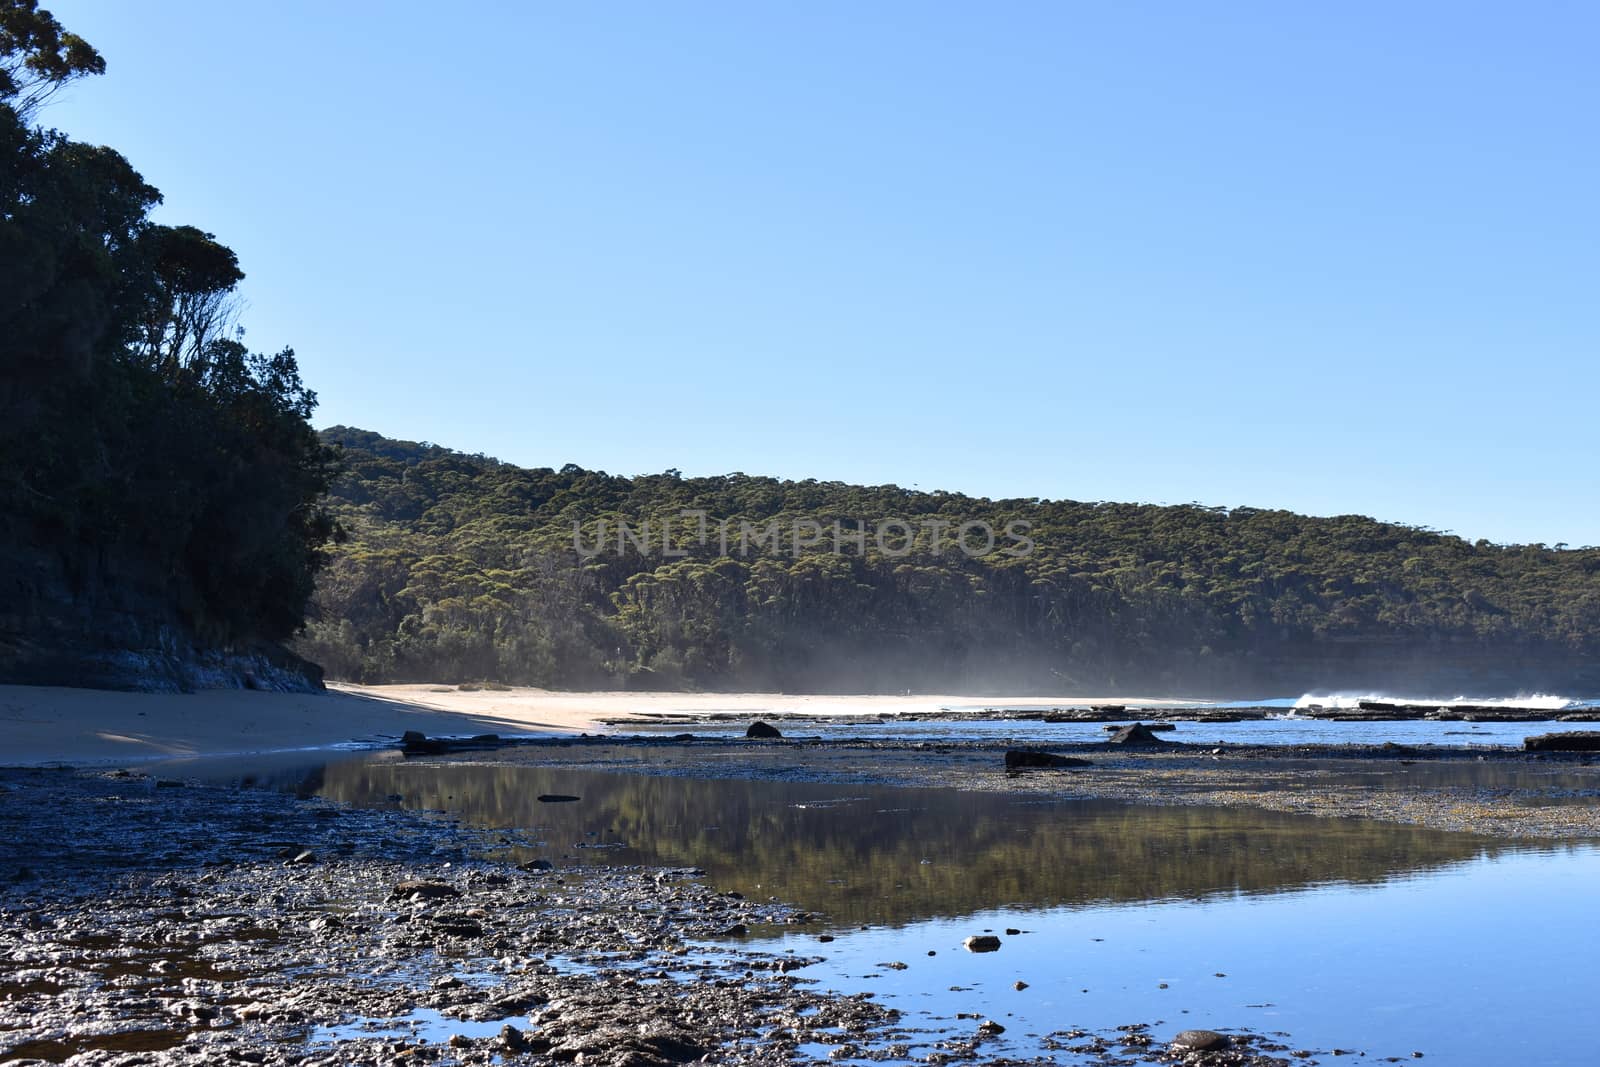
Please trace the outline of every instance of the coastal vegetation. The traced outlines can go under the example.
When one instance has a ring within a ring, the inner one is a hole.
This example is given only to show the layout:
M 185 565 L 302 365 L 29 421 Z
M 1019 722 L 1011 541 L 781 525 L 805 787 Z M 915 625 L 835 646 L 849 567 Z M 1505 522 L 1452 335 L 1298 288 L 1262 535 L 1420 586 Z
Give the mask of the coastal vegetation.
M 319 581 L 314 616 L 297 648 L 338 677 L 366 682 L 423 680 L 593 687 L 894 691 L 984 687 L 1061 692 L 1077 685 L 1247 692 L 1259 686 L 1398 685 L 1420 678 L 1477 692 L 1591 683 L 1600 623 L 1600 550 L 1487 543 L 1358 516 L 1310 517 L 1279 510 L 1008 499 L 744 475 L 621 477 L 573 466 L 533 469 L 343 426 L 322 433 L 343 460 L 327 506 L 349 535 Z M 964 549 L 956 537 L 964 524 L 976 524 Z
M 299 628 L 332 520 L 319 504 L 332 472 L 331 457 L 308 423 L 316 397 L 301 381 L 292 350 L 260 355 L 247 349 L 234 321 L 235 290 L 243 275 L 234 252 L 202 229 L 153 221 L 161 195 L 114 149 L 85 144 L 37 124 L 41 105 L 63 85 L 106 69 L 99 52 L 29 0 L 0 0 L 0 495 L 1 679 L 160 687 L 185 685 L 203 653 L 246 652 L 262 667 L 285 666 L 290 684 L 299 667 L 276 647 Z

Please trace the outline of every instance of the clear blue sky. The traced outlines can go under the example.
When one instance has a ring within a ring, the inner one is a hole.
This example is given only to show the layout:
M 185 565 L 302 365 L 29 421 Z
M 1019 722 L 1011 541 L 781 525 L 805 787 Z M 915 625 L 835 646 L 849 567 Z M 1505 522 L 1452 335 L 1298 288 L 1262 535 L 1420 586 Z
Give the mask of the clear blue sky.
M 249 343 L 263 350 L 292 344 L 323 403 L 317 417 L 535 465 L 579 464 L 616 473 L 733 471 L 951 489 L 986 495 L 1276 506 L 1322 514 L 1357 512 L 1503 541 L 1600 543 L 1595 396 L 1600 383 L 1600 6 L 1587 3 L 495 3 L 491 4 L 50 0 L 45 5 L 107 55 L 108 76 L 78 85 L 43 117 L 78 138 L 115 145 L 168 197 L 161 219 L 212 229 L 242 257 Z

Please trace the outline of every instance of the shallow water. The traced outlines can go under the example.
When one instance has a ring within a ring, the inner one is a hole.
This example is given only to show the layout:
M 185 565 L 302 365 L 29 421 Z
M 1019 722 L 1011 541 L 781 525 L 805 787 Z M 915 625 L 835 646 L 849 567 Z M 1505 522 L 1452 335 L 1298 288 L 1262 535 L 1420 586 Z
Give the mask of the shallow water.
M 387 753 L 305 769 L 263 770 L 260 780 L 357 804 L 448 811 L 470 825 L 503 830 L 508 859 L 549 858 L 560 870 L 616 862 L 700 867 L 717 888 L 790 901 L 818 915 L 809 926 L 750 930 L 760 949 L 823 959 L 796 973 L 842 993 L 869 990 L 908 1013 L 907 1026 L 973 1031 L 979 1014 L 1008 1028 L 982 1055 L 1041 1054 L 1051 1032 L 1149 1022 L 1160 1040 L 1188 1027 L 1287 1032 L 1293 1048 L 1362 1050 L 1374 1059 L 1422 1052 L 1439 1064 L 1590 1063 L 1593 1053 L 1573 1039 L 1597 992 L 1588 930 L 1600 849 L 1494 839 L 1387 824 L 1219 808 L 1143 807 L 1103 801 L 1033 801 L 1003 794 L 588 771 L 515 762 L 406 761 Z M 1001 951 L 974 955 L 961 940 L 987 930 L 1002 936 Z M 914 1037 L 909 1060 L 929 1053 L 929 1034 Z M 541 803 L 541 793 L 578 796 L 570 803 Z
M 1592 892 L 1600 873 L 1600 850 L 1584 848 L 1564 853 L 1511 853 L 1393 877 L 1378 885 L 1328 884 L 1291 892 L 1212 897 L 1203 901 L 993 910 L 958 919 L 934 919 L 897 929 L 858 932 L 823 946 L 801 935 L 785 938 L 785 946 L 828 956 L 804 973 L 838 989 L 869 988 L 922 1021 L 952 1020 L 958 1012 L 977 1012 L 1008 1027 L 994 1051 L 1033 1052 L 1036 1036 L 1073 1026 L 1092 1030 L 1148 1021 L 1162 1038 L 1188 1027 L 1288 1032 L 1295 1048 L 1358 1050 L 1376 1058 L 1424 1052 L 1430 1062 L 1453 1064 L 1588 1064 L 1595 1054 L 1573 1039 L 1598 991 L 1588 937 L 1575 935 L 1592 915 Z M 987 929 L 1002 936 L 1001 951 L 977 955 L 961 949 L 962 938 Z M 879 963 L 905 961 L 905 971 L 879 967 Z

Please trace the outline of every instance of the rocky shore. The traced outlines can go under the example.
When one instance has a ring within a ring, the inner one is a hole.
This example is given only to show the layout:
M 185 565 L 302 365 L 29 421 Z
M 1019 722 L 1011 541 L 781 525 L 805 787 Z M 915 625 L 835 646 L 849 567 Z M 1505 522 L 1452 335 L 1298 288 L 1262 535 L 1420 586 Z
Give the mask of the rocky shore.
M 697 869 L 588 868 L 566 872 L 538 862 L 519 868 L 502 858 L 514 836 L 467 829 L 440 816 L 397 810 L 360 810 L 267 789 L 211 787 L 119 771 L 16 770 L 0 776 L 0 1062 L 95 1064 L 405 1064 L 569 1063 L 648 1067 L 687 1062 L 777 1064 L 845 1059 L 909 1062 L 1275 1064 L 1315 1061 L 1312 1053 L 1248 1032 L 1156 1039 L 1150 1022 L 1099 1031 L 1070 1027 L 1034 1036 L 1045 1057 L 1008 1058 L 999 1022 L 961 1019 L 944 1031 L 913 1030 L 870 993 L 821 992 L 803 975 L 815 958 L 760 948 L 764 928 L 810 928 L 814 919 L 781 902 L 748 900 L 710 885 Z

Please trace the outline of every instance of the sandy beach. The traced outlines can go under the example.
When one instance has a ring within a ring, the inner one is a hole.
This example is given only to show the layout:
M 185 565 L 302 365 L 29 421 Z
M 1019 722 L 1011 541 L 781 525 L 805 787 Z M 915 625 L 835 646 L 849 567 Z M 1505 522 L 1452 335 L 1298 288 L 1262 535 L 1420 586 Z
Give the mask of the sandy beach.
M 187 694 L 153 694 L 50 687 L 0 686 L 0 764 L 16 766 L 56 762 L 90 763 L 276 751 L 378 741 L 415 729 L 431 735 L 491 733 L 581 733 L 597 727 L 577 703 L 554 707 L 519 702 L 516 694 L 476 692 L 429 693 L 423 686 L 338 687 L 314 694 L 218 690 Z
M 378 741 L 415 729 L 431 736 L 445 735 L 601 732 L 608 720 L 718 714 L 778 717 L 789 715 L 870 715 L 933 710 L 943 706 L 1102 702 L 1095 696 L 1028 697 L 943 695 L 869 696 L 691 693 L 563 692 L 528 688 L 468 691 L 428 684 L 364 686 L 336 683 L 320 694 L 216 690 L 187 694 L 151 694 L 54 687 L 0 686 L 0 765 L 18 766 L 54 762 L 82 763 L 262 752 Z

